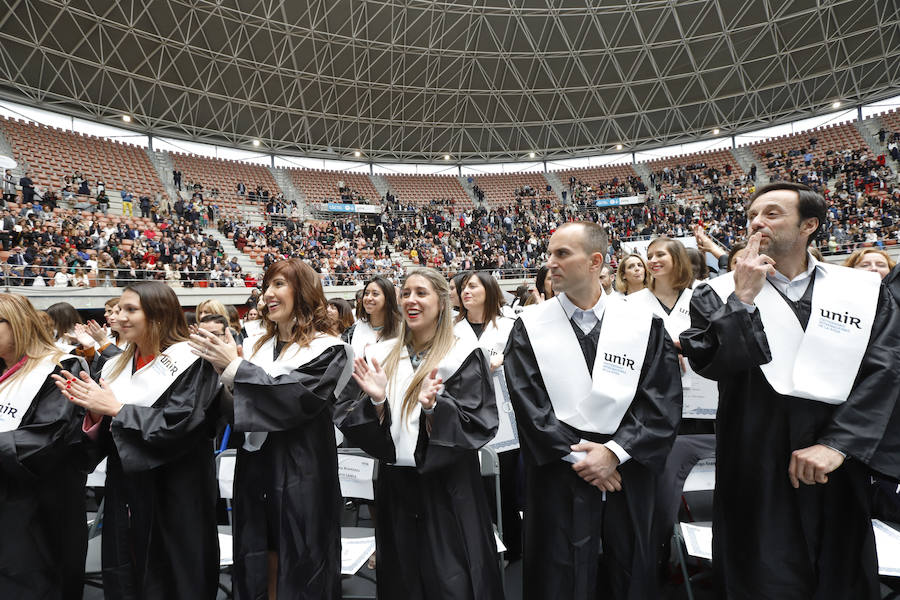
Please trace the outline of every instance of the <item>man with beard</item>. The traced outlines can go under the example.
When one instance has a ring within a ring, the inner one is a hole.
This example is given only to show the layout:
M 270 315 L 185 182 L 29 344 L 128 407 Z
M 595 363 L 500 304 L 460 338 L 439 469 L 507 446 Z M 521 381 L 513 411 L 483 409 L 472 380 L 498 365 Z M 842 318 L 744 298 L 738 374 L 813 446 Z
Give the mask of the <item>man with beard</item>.
M 895 410 L 900 378 L 895 352 L 900 336 L 900 313 L 874 273 L 818 263 L 807 247 L 826 220 L 825 198 L 804 185 L 780 181 L 760 188 L 749 201 L 747 215 L 751 237 L 732 272 L 696 289 L 691 302 L 692 327 L 680 336 L 682 349 L 696 372 L 719 382 L 720 399 L 717 417 L 717 456 L 713 527 L 713 563 L 720 591 L 730 599 L 879 599 L 874 537 L 866 494 L 867 466 L 893 477 L 900 476 L 900 465 Z

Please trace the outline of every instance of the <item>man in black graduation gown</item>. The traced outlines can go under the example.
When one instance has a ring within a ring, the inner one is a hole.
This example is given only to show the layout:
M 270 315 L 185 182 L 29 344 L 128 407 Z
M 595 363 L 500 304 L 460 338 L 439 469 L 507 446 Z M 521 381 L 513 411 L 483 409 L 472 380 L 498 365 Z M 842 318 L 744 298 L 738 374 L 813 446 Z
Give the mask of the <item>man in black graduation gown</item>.
M 715 288 L 717 279 L 695 291 L 691 304 L 692 327 L 681 335 L 682 350 L 698 373 L 719 382 L 720 400 L 717 416 L 717 460 L 713 531 L 713 561 L 720 592 L 730 599 L 879 599 L 874 540 L 865 489 L 868 466 L 892 476 L 900 475 L 897 432 L 884 426 L 896 422 L 895 407 L 900 377 L 895 352 L 900 332 L 900 316 L 886 288 L 874 286 L 870 294 L 878 296 L 870 336 L 855 377 L 845 401 L 838 403 L 777 393 L 761 367 L 772 361 L 772 340 L 782 335 L 775 327 L 765 330 L 759 302 L 764 286 L 771 285 L 785 301 L 807 335 L 814 302 L 814 286 L 830 277 L 848 277 L 840 267 L 825 267 L 809 255 L 806 246 L 826 217 L 825 199 L 805 186 L 781 182 L 760 188 L 748 204 L 749 242 L 734 271 L 733 291 L 723 300 Z M 821 348 L 822 357 L 834 352 L 843 360 L 850 357 L 839 348 Z M 827 296 L 828 306 L 840 307 L 842 298 Z
M 604 424 L 615 433 L 606 435 L 577 430 L 557 416 L 532 345 L 543 341 L 530 338 L 522 317 L 515 323 L 504 355 L 505 374 L 518 425 L 522 451 L 526 465 L 526 503 L 523 552 L 524 596 L 526 600 L 566 598 L 571 600 L 656 598 L 653 551 L 650 534 L 656 473 L 661 470 L 674 439 L 681 412 L 682 396 L 680 372 L 674 347 L 660 319 L 647 312 L 646 319 L 652 319 L 647 347 L 634 397 L 619 423 Z M 571 357 L 571 363 L 592 372 L 602 325 L 593 310 L 604 295 L 598 277 L 608 245 L 605 231 L 594 223 L 571 223 L 560 227 L 550 240 L 548 265 L 554 291 L 565 294 L 547 302 L 561 302 L 580 347 L 554 349 Z M 600 561 L 601 540 L 603 552 L 603 565 Z

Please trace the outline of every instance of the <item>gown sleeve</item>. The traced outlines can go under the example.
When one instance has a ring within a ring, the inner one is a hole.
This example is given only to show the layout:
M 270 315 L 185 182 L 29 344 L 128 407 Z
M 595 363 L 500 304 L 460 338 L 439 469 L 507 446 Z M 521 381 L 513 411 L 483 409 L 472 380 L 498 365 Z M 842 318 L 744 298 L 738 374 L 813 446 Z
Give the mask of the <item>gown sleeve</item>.
M 81 426 L 84 413 L 82 409 L 65 398 L 48 375 L 17 429 L 0 433 L 0 474 L 4 479 L 23 478 L 28 479 L 37 478 L 57 467 L 61 459 L 68 458 L 74 447 L 82 441 Z M 75 359 L 62 360 L 62 368 L 77 377 L 84 370 L 82 361 Z M 58 375 L 61 370 L 58 366 L 53 372 Z
M 715 381 L 728 378 L 732 373 L 743 372 L 771 361 L 771 356 L 759 311 L 748 311 L 732 292 L 725 303 L 709 285 L 701 285 L 694 291 L 690 304 L 691 327 L 680 335 L 681 351 L 689 360 L 692 369 L 702 376 Z
M 820 435 L 818 441 L 844 453 L 891 477 L 900 478 L 900 410 L 897 400 L 900 382 L 900 311 L 889 289 L 883 286 L 868 346 L 852 389 L 847 401 L 837 406 L 829 423 Z
M 525 454 L 537 465 L 544 465 L 559 460 L 571 452 L 570 446 L 579 442 L 581 438 L 574 429 L 557 419 L 543 381 L 524 323 L 519 318 L 513 326 L 504 353 L 504 371 L 511 402 L 515 413 L 519 434 Z
M 489 369 L 484 353 L 481 349 L 476 348 L 464 361 L 458 370 L 445 381 L 443 391 L 437 395 L 431 422 L 430 431 L 426 424 L 429 420 L 423 414 L 420 420 L 419 436 L 414 456 L 419 471 L 423 473 L 434 471 L 455 462 L 473 450 L 477 450 L 492 440 L 499 428 L 499 416 Z
M 677 429 L 681 419 L 683 398 L 680 367 L 674 345 L 660 317 L 653 317 L 647 350 L 635 396 L 612 438 L 634 459 L 654 472 L 661 472 L 675 439 Z
M 115 345 L 111 343 L 98 352 L 94 352 L 91 360 L 89 364 L 90 373 L 93 378 L 99 380 L 102 369 L 105 364 L 119 355 L 122 354 L 123 350 Z
M 289 373 L 273 377 L 269 375 L 260 367 L 246 360 L 241 362 L 234 377 L 234 425 L 237 432 L 273 432 L 293 429 L 319 415 L 323 410 L 332 411 L 335 400 L 335 392 L 340 378 L 347 364 L 347 353 L 344 345 L 336 345 L 325 350 L 318 357 Z
M 183 373 L 175 381 L 151 407 L 124 404 L 118 415 L 111 419 L 110 433 L 125 471 L 131 472 L 148 470 L 176 460 L 186 451 L 194 448 L 198 436 L 211 436 L 216 414 L 220 387 L 218 375 L 211 364 L 203 360 L 197 360 Z
M 391 417 L 388 399 L 384 405 L 384 419 L 380 423 L 376 408 L 372 403 L 369 396 L 362 392 L 355 380 L 351 378 L 338 397 L 334 407 L 333 416 L 334 423 L 350 443 L 374 457 L 389 463 L 396 462 L 396 452 L 390 432 Z

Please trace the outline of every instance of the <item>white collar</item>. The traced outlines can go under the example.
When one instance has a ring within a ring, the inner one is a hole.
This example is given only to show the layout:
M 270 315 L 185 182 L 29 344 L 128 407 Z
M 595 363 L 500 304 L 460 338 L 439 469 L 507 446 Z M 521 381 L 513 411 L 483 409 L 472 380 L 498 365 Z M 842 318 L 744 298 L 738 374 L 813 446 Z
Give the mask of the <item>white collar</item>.
M 819 266 L 819 273 L 823 275 L 826 273 L 825 269 L 820 266 L 821 264 L 811 253 L 807 253 L 807 258 L 808 258 L 806 270 L 790 280 L 783 274 L 776 270 L 774 275 L 767 276 L 770 280 L 774 280 L 773 283 L 778 282 L 785 285 L 787 284 L 796 283 L 808 279 Z
M 583 310 L 578 307 L 567 297 L 565 293 L 556 295 L 566 315 L 567 319 L 571 320 L 576 310 Z M 589 310 L 593 311 L 598 320 L 602 319 L 604 304 L 604 294 L 601 295 L 596 304 Z

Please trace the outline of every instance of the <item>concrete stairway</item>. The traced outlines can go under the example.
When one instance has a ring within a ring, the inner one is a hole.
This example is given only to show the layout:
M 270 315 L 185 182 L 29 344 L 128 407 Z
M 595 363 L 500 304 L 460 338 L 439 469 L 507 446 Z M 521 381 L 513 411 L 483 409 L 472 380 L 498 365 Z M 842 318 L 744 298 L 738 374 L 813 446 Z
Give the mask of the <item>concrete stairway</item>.
M 756 166 L 757 171 L 756 176 L 757 182 L 764 182 L 768 180 L 765 176 L 766 171 L 764 163 L 760 162 L 758 157 L 754 151 L 747 147 L 731 148 L 731 153 L 734 157 L 745 173 L 749 174 L 752 166 Z
M 568 190 L 568 186 L 562 182 L 557 174 L 553 172 L 548 171 L 543 173 L 544 177 L 552 188 L 553 192 L 561 204 L 563 201 L 562 190 Z M 567 197 L 567 201 L 571 201 L 571 199 Z
M 468 181 L 468 176 L 457 176 L 460 184 L 465 191 L 468 196 L 475 206 L 479 206 L 480 202 L 473 191 L 473 186 Z
M 160 179 L 164 186 L 168 196 L 173 204 L 178 198 L 178 191 L 173 182 L 173 178 L 174 164 L 169 153 L 163 150 L 158 151 L 145 148 L 145 151 L 154 167 Z
M 651 183 L 651 172 L 646 163 L 633 163 L 632 166 L 647 188 L 649 197 L 655 198 L 657 194 Z
M 272 167 L 268 167 L 280 189 L 284 194 L 285 198 L 289 203 L 292 199 L 297 202 L 300 218 L 306 218 L 310 213 L 306 197 L 300 189 L 295 186 L 287 169 Z
M 855 126 L 876 156 L 884 154 L 886 158 L 886 164 L 892 168 L 895 173 L 900 171 L 900 163 L 894 160 L 888 152 L 886 143 L 881 143 L 878 138 L 878 131 L 883 128 L 889 132 L 891 128 L 886 126 L 884 122 L 877 114 L 861 121 L 853 121 Z
M 221 243 L 226 253 L 229 257 L 236 256 L 243 273 L 258 273 L 262 271 L 262 267 L 257 265 L 250 257 L 238 250 L 231 239 L 229 239 L 215 228 L 207 227 L 202 230 L 203 234 L 211 237 Z
M 379 200 L 387 195 L 390 190 L 390 185 L 388 181 L 383 176 L 377 175 L 370 175 L 369 178 L 378 193 L 380 197 Z

